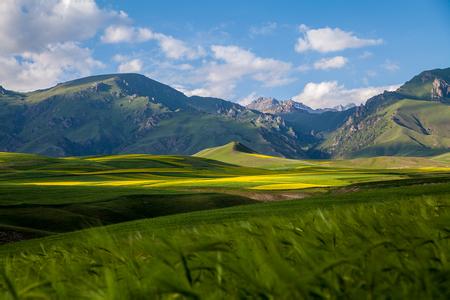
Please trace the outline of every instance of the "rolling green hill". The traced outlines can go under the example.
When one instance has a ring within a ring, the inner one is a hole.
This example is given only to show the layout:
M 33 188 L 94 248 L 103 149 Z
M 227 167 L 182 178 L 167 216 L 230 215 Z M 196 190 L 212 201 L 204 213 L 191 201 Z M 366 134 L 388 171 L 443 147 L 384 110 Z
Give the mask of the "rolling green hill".
M 336 193 L 341 189 L 366 189 L 369 184 L 407 185 L 424 182 L 448 180 L 448 163 L 422 158 L 405 160 L 380 158 L 346 161 L 307 161 L 293 160 L 259 154 L 240 143 L 231 143 L 221 147 L 206 149 L 195 156 L 178 156 L 135 154 L 58 158 L 46 157 L 34 154 L 0 153 L 0 242 L 59 233 L 89 227 L 192 211 L 255 203 L 257 201 L 271 201 L 309 197 L 317 194 Z
M 198 178 L 209 179 L 231 176 L 249 176 L 267 173 L 263 170 L 235 166 L 216 161 L 187 156 L 126 155 L 76 158 L 52 158 L 31 154 L 9 153 L 0 153 L 0 243 L 10 240 L 12 235 L 19 239 L 58 233 L 88 227 L 197 210 L 218 208 L 241 204 L 250 204 L 256 202 L 244 196 L 222 193 L 218 190 L 191 191 L 185 188 L 177 188 L 176 182 Z M 149 188 L 151 184 L 161 183 L 174 182 L 174 186 Z
M 292 168 L 304 166 L 309 164 L 302 161 L 260 154 L 251 149 L 239 142 L 231 142 L 222 146 L 204 149 L 193 156 L 206 158 L 242 166 L 262 168 L 273 168 L 277 169 L 282 168 Z
M 447 92 L 450 73 L 450 68 L 423 72 L 406 83 L 395 92 L 387 92 L 369 99 L 365 106 L 359 107 L 347 120 L 341 127 L 331 134 L 325 142 L 321 145 L 321 149 L 336 157 L 360 157 L 389 155 L 412 156 L 430 156 L 448 152 L 450 148 L 450 109 Z

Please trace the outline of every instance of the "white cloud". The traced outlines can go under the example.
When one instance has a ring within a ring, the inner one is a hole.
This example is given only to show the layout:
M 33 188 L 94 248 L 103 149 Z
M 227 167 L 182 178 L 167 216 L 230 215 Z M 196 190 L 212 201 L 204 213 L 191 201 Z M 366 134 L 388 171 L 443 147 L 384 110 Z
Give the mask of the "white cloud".
M 311 29 L 301 24 L 299 30 L 302 32 L 303 36 L 298 39 L 294 49 L 298 52 L 315 51 L 324 53 L 338 51 L 350 48 L 358 48 L 368 46 L 378 45 L 382 43 L 383 39 L 363 39 L 356 36 L 351 32 L 344 31 L 339 28 L 333 28 L 327 27 L 316 29 Z
M 127 26 L 125 25 L 112 25 L 107 27 L 101 38 L 102 42 L 107 43 L 133 43 L 144 42 L 152 40 L 157 42 L 165 56 L 171 59 L 196 59 L 205 55 L 205 52 L 203 48 L 199 46 L 195 48 L 190 47 L 184 42 L 171 36 L 156 32 L 153 31 L 148 28 Z
M 182 41 L 174 38 L 170 36 L 159 33 L 155 34 L 155 38 L 158 42 L 161 49 L 165 54 L 168 58 L 175 59 L 185 58 L 186 59 L 196 59 L 201 57 L 205 55 L 205 50 L 201 47 L 193 48 L 189 47 Z
M 9 89 L 24 91 L 28 91 L 51 86 L 62 80 L 67 80 L 89 75 L 92 70 L 104 67 L 102 63 L 92 58 L 91 51 L 87 48 L 83 48 L 72 42 L 68 42 L 48 45 L 45 50 L 38 52 L 25 52 L 18 56 L 12 57 L 0 57 L 0 81 Z
M 125 61 L 120 64 L 119 65 L 117 70 L 121 73 L 132 73 L 139 72 L 142 70 L 143 64 L 141 60 L 139 59 L 133 59 L 129 61 Z
M 233 96 L 234 89 L 239 81 L 246 77 L 259 82 L 268 87 L 281 86 L 292 82 L 294 79 L 288 76 L 292 69 L 292 64 L 275 59 L 258 57 L 250 51 L 236 46 L 226 46 L 212 45 L 211 49 L 214 60 L 204 65 L 197 71 L 194 79 L 194 83 L 201 83 L 206 82 L 205 86 L 190 92 L 193 94 L 198 92 L 198 95 L 207 96 L 224 97 L 229 98 Z
M 214 65 L 211 69 L 208 78 L 212 81 L 221 81 L 233 78 L 241 77 L 245 75 L 250 75 L 253 79 L 261 82 L 266 86 L 281 86 L 292 80 L 286 76 L 291 69 L 291 64 L 276 59 L 259 57 L 249 51 L 236 46 L 223 46 L 213 45 L 211 48 L 214 58 L 225 63 Z
M 236 87 L 236 83 L 232 82 L 222 82 L 224 83 L 209 84 L 205 87 L 197 88 L 190 89 L 185 87 L 179 90 L 188 96 L 195 96 L 212 97 L 223 98 L 228 99 L 233 96 L 233 92 Z
M 49 44 L 62 43 L 72 41 L 80 41 L 93 37 L 97 31 L 105 22 L 113 20 L 126 19 L 127 17 L 125 13 L 105 10 L 99 8 L 94 0 L 73 1 L 67 0 L 54 0 L 38 1 L 16 0 L 15 1 L 8 0 L 4 1 L 0 1 L 0 39 L 2 42 L 0 49 L 0 53 L 5 54 L 20 53 L 26 51 L 31 51 L 38 52 L 46 49 Z
M 323 58 L 319 60 L 314 63 L 314 68 L 317 69 L 323 70 L 332 69 L 338 69 L 343 67 L 347 64 L 348 60 L 348 59 L 342 56 L 334 56 L 336 57 L 327 58 Z
M 154 33 L 146 28 L 126 26 L 127 25 L 111 25 L 106 28 L 104 33 L 101 38 L 102 42 L 106 43 L 139 42 L 144 42 L 149 40 L 154 37 Z
M 24 91 L 47 87 L 61 81 L 89 75 L 93 70 L 104 67 L 102 63 L 92 57 L 92 51 L 88 48 L 81 46 L 81 42 L 94 37 L 99 30 L 111 22 L 128 22 L 128 16 L 124 13 L 100 8 L 94 0 L 73 1 L 69 0 L 53 0 L 39 1 L 17 0 L 8 0 L 0 2 L 0 39 L 2 43 L 0 47 L 0 82 L 9 88 Z
M 352 89 L 346 89 L 344 85 L 339 85 L 337 81 L 324 81 L 326 82 L 315 83 L 311 82 L 306 84 L 302 92 L 292 98 L 295 100 L 301 102 L 313 108 L 323 108 L 334 107 L 338 105 L 343 105 L 352 103 L 357 104 L 363 103 L 371 97 L 381 93 L 386 90 L 391 91 L 396 89 L 401 85 L 396 85 L 373 87 L 356 88 Z

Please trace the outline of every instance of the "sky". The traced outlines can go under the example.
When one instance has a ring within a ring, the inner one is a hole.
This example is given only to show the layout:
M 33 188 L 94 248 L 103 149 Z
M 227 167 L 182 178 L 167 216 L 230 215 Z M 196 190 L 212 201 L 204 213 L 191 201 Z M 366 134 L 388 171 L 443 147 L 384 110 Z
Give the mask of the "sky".
M 60 0 L 1 0 L 0 8 L 0 85 L 10 90 L 27 91 L 51 87 L 57 83 L 89 75 L 124 72 L 140 73 L 178 89 L 188 95 L 212 96 L 244 104 L 260 96 L 273 97 L 282 100 L 293 99 L 315 108 L 331 107 L 351 103 L 360 104 L 372 96 L 387 90 L 392 90 L 424 70 L 450 67 L 450 0 L 349 1 L 318 0 L 314 1 L 287 0 L 269 1 L 214 1 L 198 0 L 194 1 L 154 0 L 150 1 Z

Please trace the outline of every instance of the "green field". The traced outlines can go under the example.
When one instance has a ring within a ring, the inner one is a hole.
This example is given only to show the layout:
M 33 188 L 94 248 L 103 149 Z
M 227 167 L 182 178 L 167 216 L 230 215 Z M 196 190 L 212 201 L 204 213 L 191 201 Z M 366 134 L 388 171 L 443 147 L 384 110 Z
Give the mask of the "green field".
M 382 181 L 405 182 L 413 180 L 432 180 L 447 177 L 448 173 L 444 163 L 434 162 L 426 168 L 404 169 L 370 169 L 361 161 L 337 162 L 323 161 L 311 162 L 297 161 L 251 153 L 234 151 L 238 154 L 229 153 L 228 157 L 236 156 L 234 163 L 242 157 L 250 156 L 252 164 L 268 168 L 250 168 L 198 157 L 180 156 L 128 155 L 75 158 L 50 158 L 27 154 L 0 153 L 0 208 L 0 225 L 7 234 L 2 238 L 7 241 L 14 236 L 31 237 L 63 232 L 94 226 L 197 210 L 218 208 L 264 201 L 305 198 L 315 194 L 331 194 L 346 187 Z M 356 162 L 365 168 L 355 168 Z
M 0 243 L 0 299 L 144 299 L 149 297 L 166 299 L 191 298 L 260 298 L 264 299 L 323 298 L 420 298 L 447 299 L 450 295 L 450 266 L 448 262 L 450 223 L 450 168 L 445 155 L 432 158 L 400 158 L 386 157 L 333 161 L 298 161 L 258 154 L 235 143 L 218 148 L 208 149 L 193 157 L 187 156 L 125 155 L 87 157 L 51 158 L 28 154 L 0 153 Z

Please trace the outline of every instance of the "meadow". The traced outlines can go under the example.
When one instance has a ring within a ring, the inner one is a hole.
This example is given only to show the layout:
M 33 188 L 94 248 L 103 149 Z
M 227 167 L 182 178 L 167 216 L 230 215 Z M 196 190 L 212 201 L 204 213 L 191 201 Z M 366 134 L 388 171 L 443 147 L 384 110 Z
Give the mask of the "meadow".
M 259 161 L 260 168 L 236 165 L 200 157 L 180 156 L 128 155 L 93 157 L 49 158 L 35 155 L 2 153 L 0 157 L 0 240 L 5 244 L 0 247 L 0 299 L 9 299 L 213 299 L 236 298 L 285 299 L 299 298 L 328 299 L 344 298 L 355 299 L 448 299 L 450 295 L 450 209 L 450 174 L 445 155 L 425 161 L 421 158 L 401 159 L 385 158 L 344 161 L 305 161 L 287 162 L 282 159 L 247 153 L 251 158 Z
M 3 233 L 0 242 L 4 242 L 48 235 L 89 227 L 205 209 L 210 209 L 268 201 L 305 198 L 315 194 L 330 194 L 347 189 L 351 186 L 385 182 L 405 182 L 446 180 L 448 173 L 441 165 L 423 169 L 389 169 L 351 168 L 340 165 L 331 167 L 326 161 L 310 162 L 288 160 L 250 153 L 240 153 L 241 157 L 247 156 L 255 164 L 265 168 L 254 168 L 236 165 L 200 157 L 180 156 L 126 155 L 91 157 L 51 158 L 28 154 L 1 153 L 0 158 L 0 227 Z M 284 161 L 295 164 L 289 167 Z M 271 167 L 264 165 L 268 160 Z M 273 166 L 275 160 L 280 165 Z

